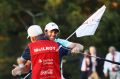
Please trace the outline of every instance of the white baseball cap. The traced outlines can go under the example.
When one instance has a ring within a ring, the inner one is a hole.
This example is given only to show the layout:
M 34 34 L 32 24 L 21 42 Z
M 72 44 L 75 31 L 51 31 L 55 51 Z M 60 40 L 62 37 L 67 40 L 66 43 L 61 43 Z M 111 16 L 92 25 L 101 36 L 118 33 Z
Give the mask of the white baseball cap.
M 46 30 L 50 31 L 54 29 L 58 29 L 56 30 L 60 31 L 58 25 L 56 23 L 52 22 L 51 22 L 46 25 L 44 30 Z
M 41 27 L 38 25 L 33 25 L 29 27 L 27 31 L 28 35 L 28 37 L 26 38 L 37 36 L 43 33 Z

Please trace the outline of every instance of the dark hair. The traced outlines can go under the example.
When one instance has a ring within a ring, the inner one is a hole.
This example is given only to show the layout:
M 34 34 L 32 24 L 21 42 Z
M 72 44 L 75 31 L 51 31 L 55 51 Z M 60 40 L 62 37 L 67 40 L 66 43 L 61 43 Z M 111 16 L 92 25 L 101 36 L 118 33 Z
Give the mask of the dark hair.
M 36 38 L 39 40 L 50 40 L 44 35 L 46 34 L 41 34 Z
M 59 32 L 59 30 L 57 29 L 53 29 L 50 31 L 54 31 Z M 46 33 L 48 30 L 45 30 Z

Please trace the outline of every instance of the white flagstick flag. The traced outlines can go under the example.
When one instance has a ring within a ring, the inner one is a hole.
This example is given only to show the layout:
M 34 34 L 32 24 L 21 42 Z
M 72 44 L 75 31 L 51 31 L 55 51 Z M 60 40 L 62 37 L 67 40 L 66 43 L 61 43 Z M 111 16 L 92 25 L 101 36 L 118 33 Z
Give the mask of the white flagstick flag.
M 76 32 L 76 36 L 79 37 L 85 36 L 94 35 L 95 32 L 97 28 L 103 14 L 106 8 L 104 4 L 100 9 L 99 9 L 90 17 L 74 32 Z

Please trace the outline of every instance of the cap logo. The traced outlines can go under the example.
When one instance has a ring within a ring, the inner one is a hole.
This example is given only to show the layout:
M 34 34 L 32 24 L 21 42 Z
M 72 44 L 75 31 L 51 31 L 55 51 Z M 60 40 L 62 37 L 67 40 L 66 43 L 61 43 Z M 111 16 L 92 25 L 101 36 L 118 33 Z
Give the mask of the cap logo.
M 52 26 L 55 26 L 55 24 L 52 24 Z

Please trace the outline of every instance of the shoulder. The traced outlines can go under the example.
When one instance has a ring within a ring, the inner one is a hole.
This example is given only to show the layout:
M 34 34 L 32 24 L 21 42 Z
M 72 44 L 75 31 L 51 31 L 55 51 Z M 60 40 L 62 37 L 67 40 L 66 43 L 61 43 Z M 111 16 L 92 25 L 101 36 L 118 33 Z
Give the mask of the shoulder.
M 115 52 L 118 54 L 120 54 L 120 52 L 118 51 Z
M 106 56 L 106 58 L 109 58 L 111 55 L 111 53 L 108 53 Z
M 120 52 L 118 51 L 116 51 L 116 53 L 119 57 L 120 56 Z

